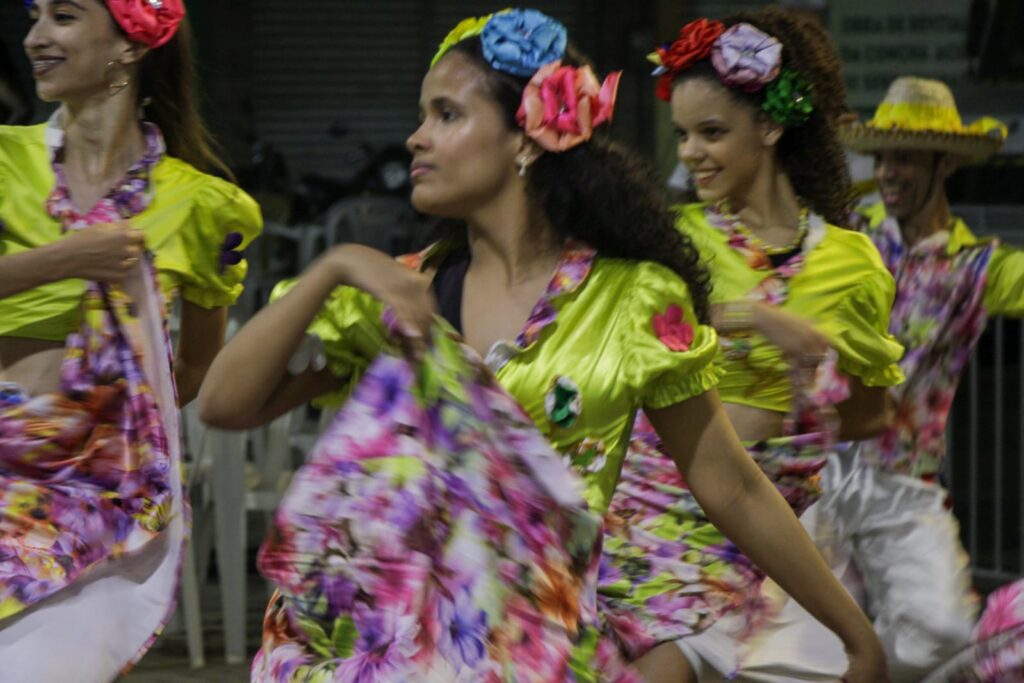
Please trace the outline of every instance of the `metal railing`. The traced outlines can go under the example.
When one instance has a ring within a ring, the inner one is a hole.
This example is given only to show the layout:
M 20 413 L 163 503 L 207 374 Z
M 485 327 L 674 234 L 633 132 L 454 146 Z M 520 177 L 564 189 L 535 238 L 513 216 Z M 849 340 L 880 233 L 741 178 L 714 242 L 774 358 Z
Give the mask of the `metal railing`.
M 952 499 L 954 512 L 961 523 L 961 538 L 971 557 L 975 581 L 984 591 L 1024 575 L 1024 342 L 1024 326 L 1021 321 L 999 317 L 991 320 L 974 353 L 962 380 L 948 425 L 948 457 L 945 474 Z M 963 218 L 977 235 L 1000 235 L 1008 243 L 1024 244 L 1024 206 L 956 206 L 954 212 Z

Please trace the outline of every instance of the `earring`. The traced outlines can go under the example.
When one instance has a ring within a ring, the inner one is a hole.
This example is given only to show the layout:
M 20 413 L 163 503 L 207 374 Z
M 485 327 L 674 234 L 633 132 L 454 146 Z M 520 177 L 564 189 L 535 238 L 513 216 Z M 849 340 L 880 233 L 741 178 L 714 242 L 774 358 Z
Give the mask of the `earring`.
M 114 83 L 111 82 L 111 72 L 115 67 L 122 66 L 120 62 L 113 60 L 107 63 L 106 72 L 105 72 L 109 95 L 113 96 L 125 89 L 130 84 L 131 80 L 126 71 L 122 81 Z
M 518 163 L 518 173 L 519 177 L 525 177 L 528 166 L 529 166 L 530 160 L 528 157 L 524 156 L 519 158 Z
M 139 104 L 137 114 L 139 120 L 145 120 L 146 116 L 145 109 L 152 104 L 152 97 L 144 97 Z

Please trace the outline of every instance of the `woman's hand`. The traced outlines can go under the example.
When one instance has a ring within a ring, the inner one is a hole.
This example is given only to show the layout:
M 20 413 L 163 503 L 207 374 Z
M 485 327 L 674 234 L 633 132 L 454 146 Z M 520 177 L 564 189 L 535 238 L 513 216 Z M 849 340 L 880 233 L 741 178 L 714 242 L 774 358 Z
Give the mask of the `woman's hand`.
M 62 278 L 78 278 L 93 281 L 113 283 L 121 281 L 138 261 L 145 248 L 143 232 L 130 228 L 129 223 L 107 223 L 93 225 L 77 231 L 52 245 L 53 249 L 59 252 L 63 266 Z
M 860 639 L 865 642 L 852 646 L 847 646 L 847 655 L 849 659 L 849 665 L 842 679 L 842 683 L 888 683 L 889 679 L 887 673 L 884 653 L 881 643 L 873 630 Z
M 759 332 L 771 343 L 779 348 L 795 368 L 815 368 L 824 358 L 830 346 L 828 338 L 820 332 L 807 320 L 777 307 L 758 302 L 753 309 L 753 321 L 755 329 Z
M 350 244 L 334 248 L 326 257 L 335 267 L 340 282 L 366 291 L 386 305 L 394 314 L 399 333 L 417 355 L 424 351 L 434 316 L 437 312 L 437 305 L 431 289 L 432 277 L 402 265 L 389 256 L 372 248 Z

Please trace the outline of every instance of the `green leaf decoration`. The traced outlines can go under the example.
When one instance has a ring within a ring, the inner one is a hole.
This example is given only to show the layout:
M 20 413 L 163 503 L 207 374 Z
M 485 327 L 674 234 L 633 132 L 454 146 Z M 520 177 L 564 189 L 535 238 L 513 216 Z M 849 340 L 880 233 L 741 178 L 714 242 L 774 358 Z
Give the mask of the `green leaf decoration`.
M 811 86 L 799 72 L 784 67 L 779 76 L 765 88 L 765 98 L 762 109 L 781 125 L 788 127 L 795 127 L 806 123 L 814 109 Z

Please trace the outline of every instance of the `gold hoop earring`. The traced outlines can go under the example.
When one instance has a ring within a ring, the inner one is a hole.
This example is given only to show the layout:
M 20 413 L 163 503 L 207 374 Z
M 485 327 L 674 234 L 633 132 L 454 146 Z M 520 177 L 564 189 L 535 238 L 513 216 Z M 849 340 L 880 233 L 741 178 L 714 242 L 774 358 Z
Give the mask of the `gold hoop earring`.
M 122 81 L 114 83 L 111 82 L 111 73 L 114 68 L 118 66 L 122 66 L 120 62 L 113 60 L 107 63 L 105 75 L 108 87 L 108 92 L 111 97 L 117 94 L 129 86 L 131 82 L 131 78 L 126 71 Z

